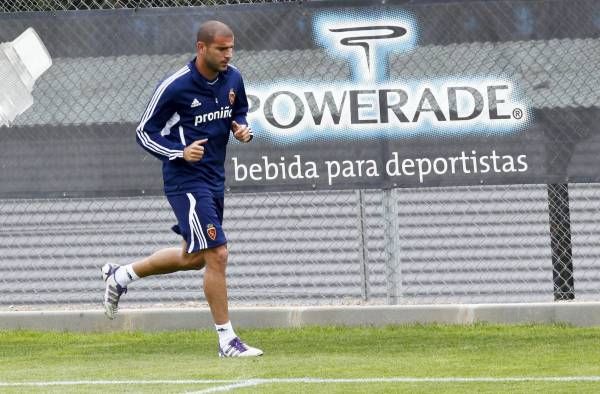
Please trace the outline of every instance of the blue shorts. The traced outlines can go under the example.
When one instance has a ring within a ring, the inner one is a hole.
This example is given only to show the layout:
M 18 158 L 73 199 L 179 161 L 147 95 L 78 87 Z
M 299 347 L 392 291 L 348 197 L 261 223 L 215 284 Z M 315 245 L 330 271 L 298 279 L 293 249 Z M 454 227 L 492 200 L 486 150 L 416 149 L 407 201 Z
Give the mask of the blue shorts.
M 178 224 L 172 227 L 173 231 L 182 236 L 187 245 L 187 253 L 191 253 L 225 244 L 227 240 L 222 227 L 224 201 L 224 197 L 216 197 L 208 193 L 191 192 L 183 194 L 166 196 L 178 220 Z

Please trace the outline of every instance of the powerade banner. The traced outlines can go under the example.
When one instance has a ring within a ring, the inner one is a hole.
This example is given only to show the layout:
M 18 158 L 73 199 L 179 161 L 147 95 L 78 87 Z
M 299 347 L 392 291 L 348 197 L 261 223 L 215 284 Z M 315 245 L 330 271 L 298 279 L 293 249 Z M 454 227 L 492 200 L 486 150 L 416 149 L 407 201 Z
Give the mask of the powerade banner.
M 48 47 L 56 63 L 36 89 L 36 103 L 11 129 L 0 128 L 0 196 L 52 195 L 161 193 L 160 163 L 143 152 L 135 143 L 135 127 L 157 82 L 193 58 L 195 30 L 203 20 L 218 19 L 230 25 L 237 35 L 233 64 L 243 73 L 250 105 L 248 119 L 256 137 L 250 145 L 231 141 L 226 163 L 228 191 L 251 191 L 450 186 L 457 185 L 577 182 L 598 182 L 600 136 L 597 130 L 600 81 L 596 63 L 600 52 L 600 3 L 593 0 L 503 1 L 430 1 L 417 3 L 368 1 L 306 2 L 178 9 L 104 11 L 55 14 L 0 14 L 0 38 L 7 41 L 25 26 L 34 26 Z M 199 105 L 198 116 L 204 123 L 228 115 L 203 112 Z
M 434 183 L 458 184 L 484 180 L 492 183 L 523 179 L 529 168 L 527 151 L 503 143 L 501 138 L 522 135 L 533 122 L 534 114 L 522 90 L 510 75 L 461 74 L 451 75 L 433 75 L 427 78 L 408 77 L 398 73 L 391 75 L 390 55 L 408 56 L 418 48 L 421 27 L 416 14 L 402 8 L 387 7 L 380 9 L 326 9 L 314 11 L 311 22 L 314 45 L 322 49 L 328 58 L 348 62 L 350 77 L 320 82 L 291 79 L 249 83 L 250 123 L 258 136 L 273 147 L 258 157 L 242 159 L 235 154 L 231 158 L 233 186 L 246 185 L 302 184 L 314 187 L 362 187 L 366 184 L 382 187 L 430 185 Z M 450 52 L 444 61 L 456 61 Z M 433 147 L 424 150 L 423 140 Z M 490 142 L 488 147 L 481 146 L 485 139 Z

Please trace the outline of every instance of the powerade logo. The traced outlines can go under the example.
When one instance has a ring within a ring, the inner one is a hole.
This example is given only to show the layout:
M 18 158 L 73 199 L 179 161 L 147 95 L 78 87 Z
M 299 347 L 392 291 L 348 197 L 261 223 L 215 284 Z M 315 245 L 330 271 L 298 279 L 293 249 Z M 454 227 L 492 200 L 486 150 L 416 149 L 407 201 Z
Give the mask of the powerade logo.
M 521 95 L 508 78 L 488 76 L 482 77 L 451 76 L 435 77 L 425 80 L 390 79 L 390 56 L 410 56 L 411 52 L 429 49 L 417 47 L 418 29 L 411 15 L 403 12 L 366 12 L 349 11 L 342 13 L 324 12 L 315 16 L 313 23 L 315 42 L 324 49 L 330 57 L 349 61 L 352 80 L 330 82 L 290 80 L 273 82 L 268 85 L 249 85 L 249 98 L 250 103 L 249 119 L 255 129 L 261 130 L 265 138 L 276 144 L 341 140 L 397 139 L 415 137 L 438 137 L 452 135 L 471 135 L 508 134 L 525 128 L 530 121 L 529 110 L 519 99 Z M 427 68 L 427 64 L 413 64 L 413 67 Z M 461 60 L 447 59 L 454 62 Z

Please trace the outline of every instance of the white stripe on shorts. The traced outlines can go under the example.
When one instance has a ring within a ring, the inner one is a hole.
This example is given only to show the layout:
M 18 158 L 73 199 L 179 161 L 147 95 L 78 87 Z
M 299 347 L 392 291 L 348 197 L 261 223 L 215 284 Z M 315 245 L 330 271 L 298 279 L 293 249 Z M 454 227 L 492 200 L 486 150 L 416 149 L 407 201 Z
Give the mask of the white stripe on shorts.
M 197 231 L 199 242 L 200 249 L 205 249 L 208 247 L 206 239 L 201 229 L 201 223 L 198 217 L 196 212 L 194 212 L 193 215 L 195 220 L 194 221 L 195 227 Z
M 189 245 L 188 246 L 188 253 L 191 253 L 194 248 L 195 245 L 194 240 L 194 232 L 193 219 L 195 211 L 196 200 L 195 199 L 191 193 L 186 193 L 187 196 L 190 202 L 190 206 L 188 216 L 188 221 L 190 228 L 190 236 L 191 240 Z
M 191 193 L 186 193 L 190 202 L 190 208 L 188 218 L 190 228 L 191 240 L 190 244 L 188 248 L 188 253 L 192 252 L 194 248 L 194 235 L 198 239 L 198 243 L 200 251 L 207 248 L 207 242 L 205 237 L 201 229 L 201 223 L 195 211 L 196 200 Z

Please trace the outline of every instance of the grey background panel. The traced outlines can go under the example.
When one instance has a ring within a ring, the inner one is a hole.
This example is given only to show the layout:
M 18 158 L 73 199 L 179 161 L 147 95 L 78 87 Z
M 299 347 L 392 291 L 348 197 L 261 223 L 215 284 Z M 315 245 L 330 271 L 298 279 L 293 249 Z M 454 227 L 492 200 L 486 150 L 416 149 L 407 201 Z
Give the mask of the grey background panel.
M 5 197 L 36 197 L 75 196 L 84 194 L 96 196 L 119 195 L 143 195 L 151 190 L 155 194 L 162 194 L 161 162 L 143 151 L 135 142 L 135 124 L 96 124 L 95 125 L 26 127 L 14 127 L 0 131 L 0 196 Z
M 569 187 L 570 208 L 573 249 L 575 290 L 578 298 L 585 301 L 596 300 L 600 291 L 600 274 L 598 270 L 600 259 L 600 230 L 597 224 L 600 219 L 600 187 L 596 184 L 574 184 Z
M 364 191 L 364 228 L 360 220 L 360 199 L 358 191 L 345 191 L 227 195 L 224 227 L 229 238 L 230 260 L 228 271 L 231 301 L 235 305 L 279 305 L 384 304 L 388 302 L 388 275 L 385 252 L 386 234 L 382 191 Z M 401 304 L 552 301 L 553 292 L 546 194 L 545 185 L 470 188 L 408 189 L 398 191 L 398 237 L 401 247 Z M 0 305 L 99 305 L 103 290 L 98 268 L 105 262 L 125 264 L 145 256 L 162 247 L 178 247 L 181 239 L 169 230 L 175 219 L 163 197 L 127 198 L 28 200 L 0 200 Z M 167 304 L 203 303 L 202 272 L 184 272 L 140 280 L 133 284 L 123 300 L 123 306 Z M 579 243 L 580 229 L 574 226 L 576 287 L 590 298 L 597 297 L 598 290 L 594 287 L 600 272 L 593 262 L 595 251 Z M 361 276 L 361 260 L 365 255 L 366 277 Z
M 549 239 L 546 186 L 485 186 L 487 187 L 418 189 L 398 189 L 399 236 L 402 281 L 401 285 L 402 303 L 437 303 L 550 301 L 552 297 L 551 253 Z M 368 238 L 369 263 L 374 277 L 379 279 L 379 286 L 374 285 L 374 294 L 385 297 L 385 269 L 384 237 Z M 375 217 L 368 222 L 382 230 L 382 220 Z M 370 198 L 381 198 L 380 194 Z

